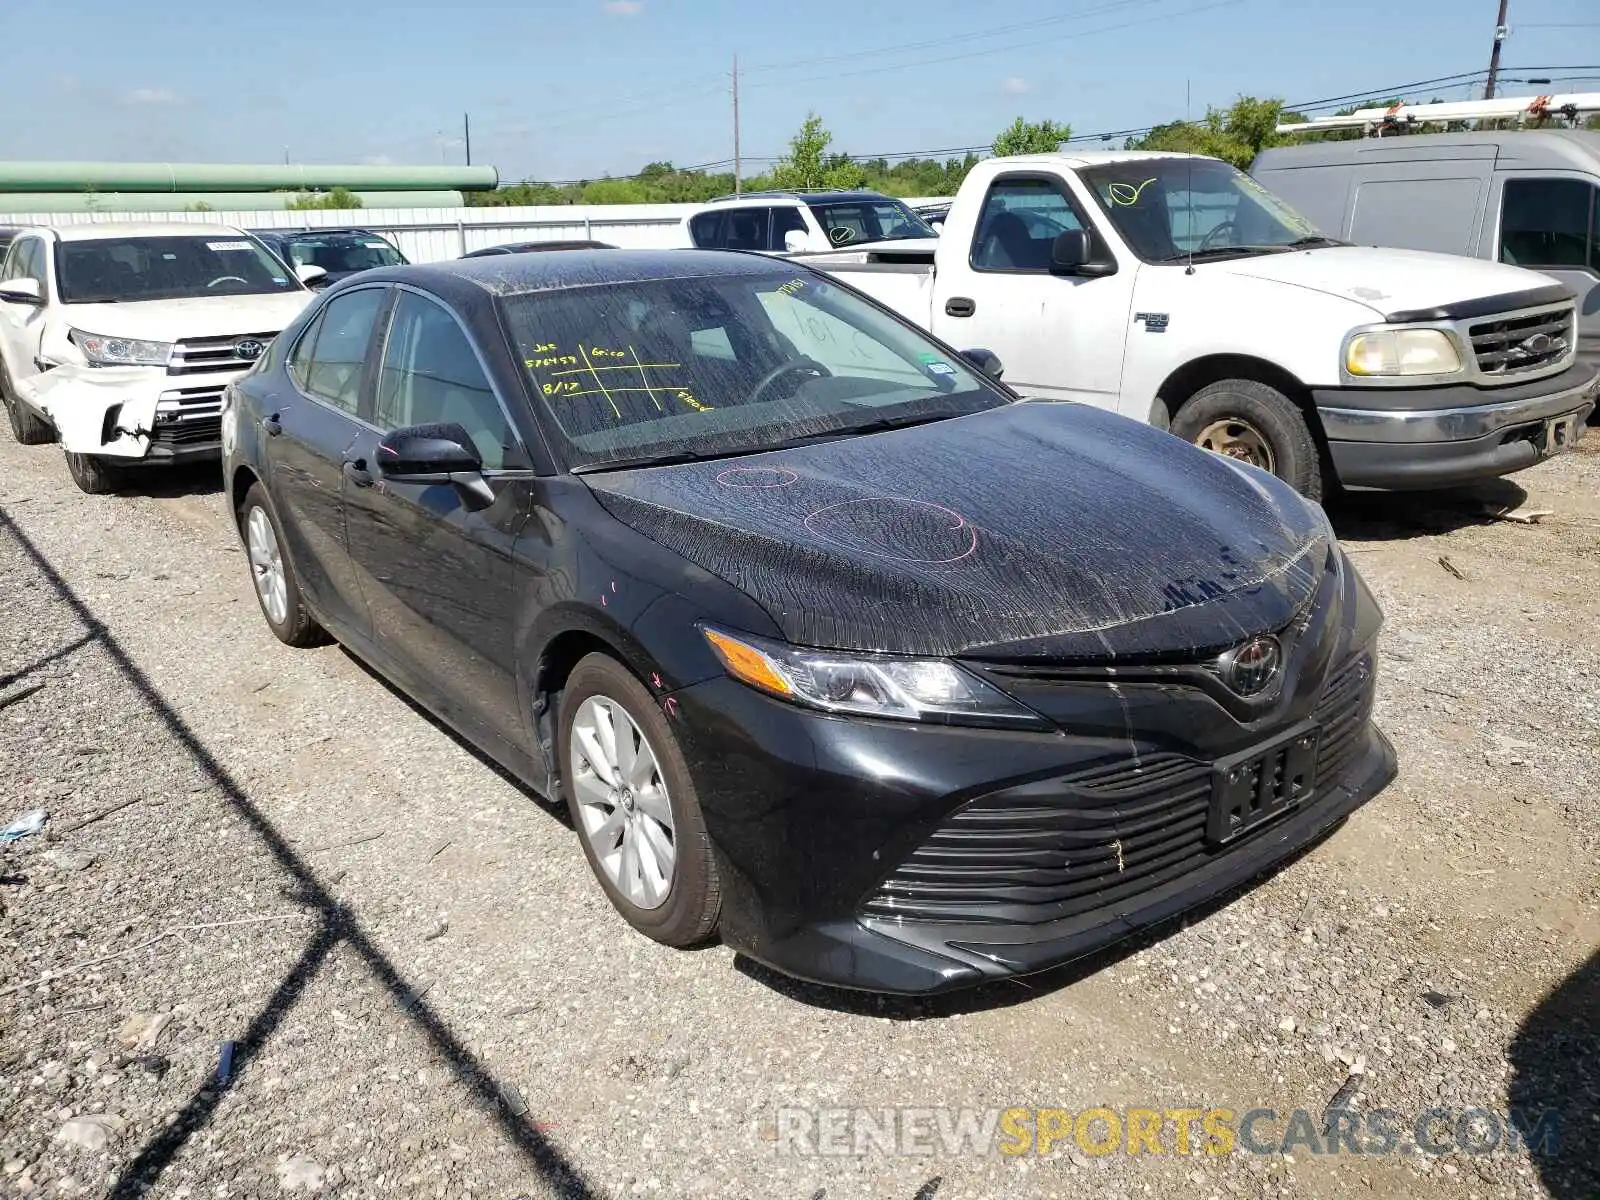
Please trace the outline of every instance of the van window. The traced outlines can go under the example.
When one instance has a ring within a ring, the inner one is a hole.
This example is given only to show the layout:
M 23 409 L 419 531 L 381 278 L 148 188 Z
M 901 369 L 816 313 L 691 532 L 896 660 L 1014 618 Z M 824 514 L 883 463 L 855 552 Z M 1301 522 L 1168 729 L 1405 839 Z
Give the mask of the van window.
M 1525 267 L 1563 267 L 1600 269 L 1600 254 L 1596 245 L 1596 186 L 1578 179 L 1509 179 L 1505 182 L 1500 234 L 1500 258 L 1504 262 Z
M 1456 178 L 1367 180 L 1358 183 L 1348 240 L 1360 245 L 1375 245 L 1462 255 L 1473 255 L 1483 186 L 1480 179 L 1469 177 Z

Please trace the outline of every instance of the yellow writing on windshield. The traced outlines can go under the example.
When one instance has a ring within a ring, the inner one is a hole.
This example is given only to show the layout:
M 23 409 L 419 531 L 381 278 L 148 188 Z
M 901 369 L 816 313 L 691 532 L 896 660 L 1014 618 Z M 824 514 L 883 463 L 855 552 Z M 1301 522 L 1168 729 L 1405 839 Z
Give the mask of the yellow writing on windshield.
M 1107 189 L 1108 198 L 1113 204 L 1121 206 L 1132 206 L 1138 202 L 1144 189 L 1158 180 L 1154 176 L 1136 185 L 1127 182 L 1117 181 L 1110 183 Z

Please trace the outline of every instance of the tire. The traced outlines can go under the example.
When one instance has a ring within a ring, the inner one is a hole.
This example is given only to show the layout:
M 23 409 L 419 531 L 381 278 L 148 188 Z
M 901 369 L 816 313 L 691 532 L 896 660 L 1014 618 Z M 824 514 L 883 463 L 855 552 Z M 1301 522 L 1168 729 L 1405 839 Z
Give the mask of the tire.
M 1170 432 L 1196 445 L 1248 461 L 1278 476 L 1308 498 L 1320 502 L 1325 494 L 1321 455 L 1301 409 L 1284 394 L 1271 386 L 1253 380 L 1229 379 L 1212 383 L 1193 394 L 1173 416 Z
M 286 645 L 303 648 L 325 643 L 329 639 L 306 604 L 278 519 L 263 487 L 257 482 L 247 492 L 240 510 L 239 528 L 256 596 L 264 618 L 275 636 Z
M 24 445 L 36 445 L 47 444 L 55 440 L 55 431 L 49 423 L 30 409 L 23 401 L 16 397 L 9 373 L 4 363 L 0 360 L 0 400 L 6 408 L 12 433 L 17 442 Z
M 720 885 L 695 788 L 676 738 L 654 698 L 620 662 L 598 652 L 581 659 L 569 678 L 562 697 L 559 736 L 562 777 L 569 810 L 589 866 L 613 905 L 634 928 L 660 943 L 679 948 L 703 943 L 715 933 L 720 913 Z M 618 745 L 632 744 L 632 738 L 616 719 L 619 711 L 641 737 L 638 746 L 651 752 L 655 768 L 640 764 L 650 774 L 624 779 L 615 754 L 605 764 L 615 777 L 609 781 L 593 767 L 593 750 L 582 748 L 585 741 L 605 755 L 605 743 L 596 733 L 595 706 L 610 713 Z M 670 873 L 649 871 L 648 863 L 661 863 L 658 848 L 669 840 L 673 856 Z M 672 827 L 666 831 L 658 817 L 669 813 Z M 611 849 L 602 863 L 600 845 Z M 575 727 L 589 734 L 575 738 Z
M 103 458 L 66 451 L 65 456 L 69 474 L 82 491 L 91 495 L 101 495 L 114 493 L 122 487 L 125 480 L 125 472 L 121 467 Z

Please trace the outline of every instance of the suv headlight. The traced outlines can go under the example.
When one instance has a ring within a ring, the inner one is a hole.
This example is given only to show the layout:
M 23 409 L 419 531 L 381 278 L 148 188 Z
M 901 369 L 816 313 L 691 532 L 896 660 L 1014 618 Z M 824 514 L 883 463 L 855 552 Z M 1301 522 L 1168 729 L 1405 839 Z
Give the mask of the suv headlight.
M 1438 329 L 1391 329 L 1358 333 L 1347 342 L 1344 365 L 1348 374 L 1359 377 L 1442 375 L 1460 372 L 1461 360 L 1455 343 L 1449 335 Z
M 837 652 L 805 649 L 741 634 L 737 636 L 704 626 L 701 631 L 730 677 L 783 700 L 829 712 L 935 723 L 1048 727 L 1041 717 L 979 678 L 945 659 L 916 659 L 844 654 Z
M 69 332 L 69 340 L 82 351 L 90 366 L 100 367 L 134 365 L 167 366 L 173 350 L 173 343 L 114 337 L 94 334 L 72 328 Z

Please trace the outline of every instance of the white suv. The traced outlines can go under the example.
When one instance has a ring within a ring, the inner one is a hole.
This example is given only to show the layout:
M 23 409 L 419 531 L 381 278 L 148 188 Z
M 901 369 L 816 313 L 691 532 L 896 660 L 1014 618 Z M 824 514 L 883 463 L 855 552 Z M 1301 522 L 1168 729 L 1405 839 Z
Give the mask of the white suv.
M 242 374 L 313 296 L 305 283 L 325 272 L 308 266 L 293 274 L 254 238 L 232 227 L 204 224 L 150 224 L 129 222 L 20 229 L 0 265 L 0 391 L 17 441 L 32 445 L 60 439 L 73 480 L 87 493 L 113 492 L 136 464 L 166 464 L 220 456 L 220 405 L 224 387 Z
M 897 252 L 931 252 L 939 235 L 903 201 L 870 191 L 830 192 L 760 192 L 721 197 L 685 218 L 684 231 L 689 245 L 703 249 L 737 249 L 779 254 L 869 252 L 887 247 Z

